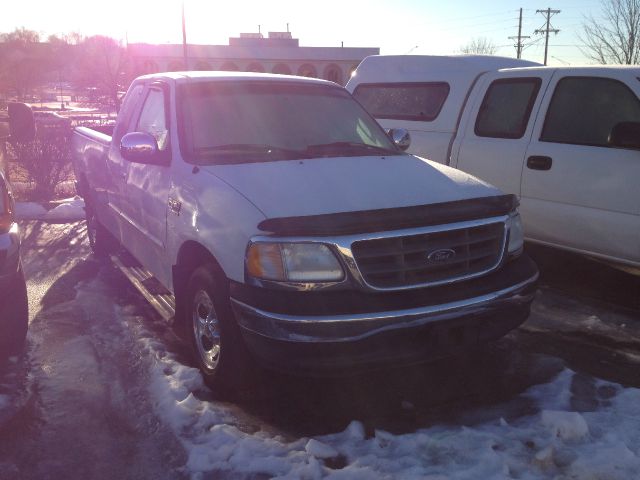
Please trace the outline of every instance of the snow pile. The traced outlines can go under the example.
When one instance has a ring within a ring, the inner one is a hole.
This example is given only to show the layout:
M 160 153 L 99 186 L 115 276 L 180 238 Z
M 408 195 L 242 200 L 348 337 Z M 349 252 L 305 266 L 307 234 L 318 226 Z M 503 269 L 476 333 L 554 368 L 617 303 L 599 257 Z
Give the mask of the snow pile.
M 542 425 L 549 430 L 552 435 L 558 437 L 564 441 L 581 440 L 587 437 L 589 433 L 588 426 L 584 418 L 578 412 L 550 411 L 543 411 L 541 417 Z
M 40 204 L 32 202 L 16 202 L 16 217 L 20 220 L 41 220 L 51 222 L 73 222 L 85 219 L 84 202 L 81 197 L 77 196 L 72 198 L 66 199 L 59 203 L 51 210 L 47 210 Z
M 405 434 L 393 434 L 379 429 L 368 436 L 361 422 L 353 421 L 343 432 L 311 438 L 287 438 L 276 432 L 268 432 L 259 420 L 247 421 L 247 414 L 230 404 L 200 400 L 206 390 L 198 370 L 181 364 L 151 332 L 138 332 L 145 351 L 154 359 L 150 385 L 157 415 L 165 420 L 181 440 L 188 455 L 186 467 L 193 479 L 210 478 L 208 472 L 224 476 L 230 473 L 269 478 L 298 479 L 388 479 L 393 478 L 439 480 L 464 479 L 541 479 L 562 478 L 623 480 L 640 477 L 640 390 L 593 379 L 594 411 L 578 412 L 571 408 L 575 373 L 566 369 L 549 383 L 533 387 L 523 394 L 536 407 L 528 414 L 506 422 L 507 409 L 496 408 L 496 417 L 491 421 L 472 426 L 458 425 L 439 425 Z
M 68 222 L 82 220 L 85 218 L 84 202 L 82 198 L 76 195 L 75 197 L 65 200 L 54 208 L 47 212 L 44 218 L 45 221 L 56 222 Z
M 314 439 L 310 439 L 306 444 L 305 449 L 308 454 L 317 458 L 322 459 L 337 457 L 339 454 L 335 449 L 330 446 L 319 441 Z
M 283 475 L 291 471 L 292 465 L 301 463 L 307 455 L 304 452 L 304 442 L 294 445 L 288 444 L 279 438 L 260 433 L 245 434 L 239 427 L 233 406 L 198 400 L 193 392 L 204 389 L 202 378 L 197 369 L 184 366 L 166 357 L 156 357 L 157 362 L 153 368 L 153 375 L 150 386 L 152 396 L 156 401 L 157 413 L 168 422 L 173 431 L 181 438 L 189 454 L 187 466 L 190 472 L 202 472 L 214 470 L 231 470 L 244 473 L 260 472 L 275 476 Z M 154 343 L 148 339 L 142 339 L 149 346 Z
M 15 211 L 16 217 L 20 220 L 35 220 L 43 218 L 46 215 L 47 211 L 41 204 L 33 202 L 17 202 L 15 206 Z

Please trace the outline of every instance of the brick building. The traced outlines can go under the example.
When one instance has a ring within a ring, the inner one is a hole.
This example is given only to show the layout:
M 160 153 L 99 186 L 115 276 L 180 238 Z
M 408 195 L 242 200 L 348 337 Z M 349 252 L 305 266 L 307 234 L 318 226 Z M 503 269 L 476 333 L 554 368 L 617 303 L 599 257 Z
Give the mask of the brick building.
M 291 32 L 270 32 L 266 38 L 260 33 L 246 33 L 234 38 L 229 38 L 229 45 L 187 45 L 188 65 L 185 65 L 183 48 L 182 44 L 169 44 L 155 45 L 138 43 L 128 44 L 128 50 L 135 76 L 150 73 L 165 71 L 200 70 L 246 71 L 274 73 L 322 78 L 344 85 L 358 65 L 366 56 L 379 54 L 379 48 L 327 47 L 300 47 L 298 39 L 292 38 Z

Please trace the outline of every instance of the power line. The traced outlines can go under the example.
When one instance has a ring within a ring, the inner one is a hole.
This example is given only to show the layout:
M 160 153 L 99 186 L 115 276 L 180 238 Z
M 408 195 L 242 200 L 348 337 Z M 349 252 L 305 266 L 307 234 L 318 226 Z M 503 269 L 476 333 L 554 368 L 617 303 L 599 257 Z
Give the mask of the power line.
M 534 33 L 537 34 L 545 34 L 545 42 L 544 63 L 545 67 L 547 65 L 548 47 L 549 33 L 557 34 L 560 30 L 551 27 L 550 22 L 552 16 L 561 12 L 560 10 L 553 10 L 549 8 L 545 10 L 536 10 L 536 13 L 541 13 L 545 17 L 546 21 L 545 23 L 546 25 L 544 28 L 536 29 Z
M 496 28 L 501 28 L 498 25 L 513 21 L 513 18 L 506 18 L 501 20 L 493 20 L 489 22 L 477 23 L 465 24 L 447 27 L 438 29 L 439 32 L 459 31 L 462 30 L 468 31 L 472 28 L 485 26 L 496 25 Z M 505 27 L 501 29 L 508 29 L 513 27 Z M 488 31 L 492 32 L 495 31 L 495 28 Z
M 458 17 L 435 20 L 431 22 L 427 22 L 427 25 L 431 24 L 436 25 L 440 25 L 444 23 L 449 23 L 454 22 L 458 23 L 462 21 L 471 20 L 475 20 L 481 18 L 491 17 L 495 19 L 497 16 L 511 15 L 511 12 L 500 11 L 500 12 L 491 13 L 479 15 L 463 17 Z

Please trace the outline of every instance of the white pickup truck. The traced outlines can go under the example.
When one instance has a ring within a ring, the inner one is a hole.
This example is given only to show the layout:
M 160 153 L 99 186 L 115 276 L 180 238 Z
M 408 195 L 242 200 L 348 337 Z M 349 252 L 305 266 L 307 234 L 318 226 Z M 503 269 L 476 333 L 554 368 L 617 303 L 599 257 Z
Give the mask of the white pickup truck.
M 109 253 L 123 246 L 130 255 L 111 256 L 119 265 L 136 270 L 135 282 L 173 322 L 193 347 L 194 357 L 206 380 L 216 388 L 237 388 L 249 376 L 255 364 L 305 374 L 341 373 L 347 370 L 423 361 L 501 336 L 527 319 L 538 275 L 536 265 L 525 255 L 516 199 L 463 172 L 404 153 L 345 89 L 330 82 L 278 75 L 187 72 L 138 77 L 128 90 L 112 134 L 79 127 L 72 138 L 77 188 L 86 201 L 89 238 L 96 253 Z
M 518 196 L 527 240 L 586 254 L 636 269 L 640 266 L 640 123 L 640 67 L 542 67 L 511 59 L 481 56 L 374 56 L 365 58 L 346 87 L 385 128 L 405 128 L 411 133 L 412 145 L 408 151 L 425 158 L 458 168 Z

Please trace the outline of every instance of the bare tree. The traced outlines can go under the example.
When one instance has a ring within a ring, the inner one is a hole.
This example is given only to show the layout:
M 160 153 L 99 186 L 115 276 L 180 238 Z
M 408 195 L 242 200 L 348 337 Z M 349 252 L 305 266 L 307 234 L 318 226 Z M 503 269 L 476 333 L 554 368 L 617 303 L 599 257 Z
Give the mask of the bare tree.
M 96 89 L 98 94 L 107 98 L 117 112 L 119 108 L 119 94 L 126 86 L 126 77 L 127 59 L 126 50 L 114 39 L 103 36 L 93 36 L 86 39 L 80 44 L 75 67 L 75 83 L 80 86 Z
M 14 92 L 18 99 L 22 99 L 40 80 L 47 68 L 47 56 L 46 45 L 40 43 L 38 33 L 24 28 L 18 28 L 12 32 L 0 34 L 0 88 L 5 91 L 9 90 Z
M 583 52 L 588 58 L 601 64 L 638 64 L 640 59 L 640 0 L 605 0 L 602 5 L 602 15 L 598 17 L 589 16 L 585 18 L 580 38 L 581 42 L 585 44 Z
M 460 52 L 466 54 L 494 55 L 497 51 L 497 47 L 488 39 L 485 37 L 479 37 L 473 39 L 467 44 L 460 49 Z

